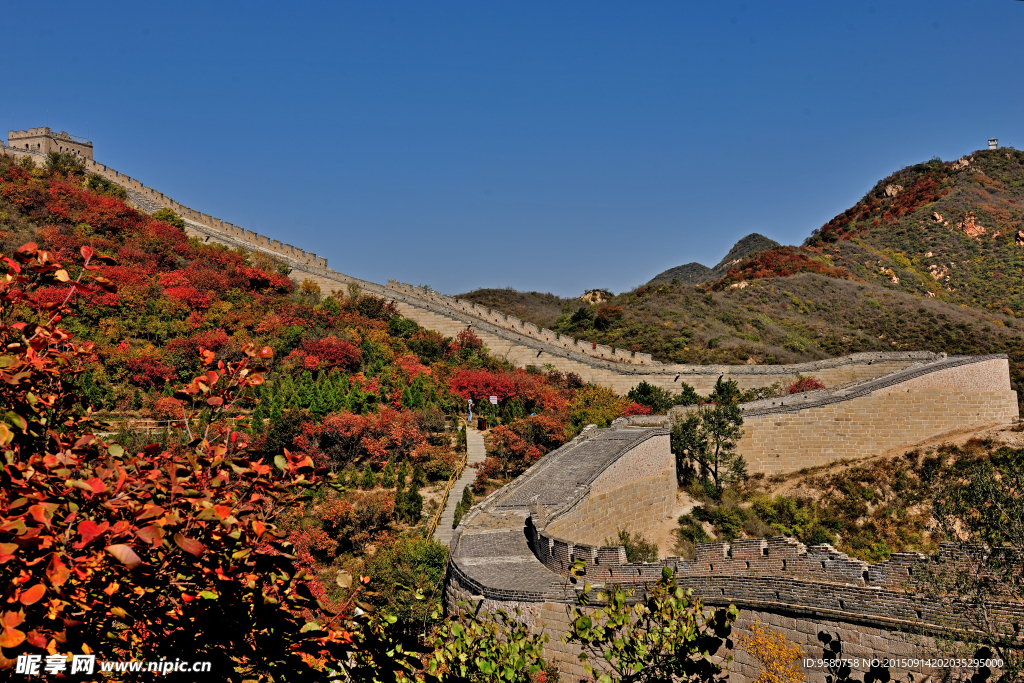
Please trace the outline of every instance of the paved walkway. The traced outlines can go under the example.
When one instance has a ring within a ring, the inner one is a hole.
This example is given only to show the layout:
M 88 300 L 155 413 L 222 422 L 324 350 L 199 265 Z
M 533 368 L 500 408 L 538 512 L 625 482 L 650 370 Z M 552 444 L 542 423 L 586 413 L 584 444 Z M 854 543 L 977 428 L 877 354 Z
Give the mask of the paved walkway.
M 452 526 L 455 514 L 455 509 L 460 500 L 465 488 L 473 483 L 477 475 L 477 469 L 470 466 L 483 462 L 486 456 L 483 433 L 467 425 L 468 462 L 460 477 L 453 486 L 449 494 L 447 503 L 434 534 L 434 540 L 447 545 L 451 540 L 454 530 Z

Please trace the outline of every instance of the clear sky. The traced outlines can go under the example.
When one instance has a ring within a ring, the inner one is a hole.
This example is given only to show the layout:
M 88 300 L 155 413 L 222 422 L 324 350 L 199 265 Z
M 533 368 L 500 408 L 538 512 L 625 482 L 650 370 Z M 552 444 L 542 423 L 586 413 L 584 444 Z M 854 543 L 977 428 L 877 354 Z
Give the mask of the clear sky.
M 672 266 L 692 261 L 715 265 L 737 239 L 754 230 L 784 243 L 799 243 L 814 229 L 855 203 L 875 182 L 898 168 L 937 156 L 951 160 L 1000 138 L 1000 144 L 1024 148 L 1024 3 L 1006 0 L 619 2 L 300 2 L 46 3 L 11 0 L 0 17 L 4 48 L 0 119 L 17 129 L 46 125 L 94 140 L 97 160 L 138 179 L 188 206 L 324 256 L 337 271 L 379 282 L 393 278 L 449 293 L 504 286 L 576 296 L 587 288 L 630 289 Z

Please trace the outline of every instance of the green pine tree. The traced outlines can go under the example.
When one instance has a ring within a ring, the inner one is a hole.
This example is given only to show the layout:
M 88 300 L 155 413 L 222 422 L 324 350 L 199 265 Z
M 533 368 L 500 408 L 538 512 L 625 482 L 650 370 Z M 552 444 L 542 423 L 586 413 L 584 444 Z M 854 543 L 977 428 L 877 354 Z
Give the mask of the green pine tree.
M 360 484 L 361 488 L 369 490 L 376 486 L 376 478 L 372 469 L 368 462 L 363 471 Z
M 380 481 L 382 487 L 389 489 L 395 486 L 395 471 L 391 462 L 389 462 L 382 470 Z

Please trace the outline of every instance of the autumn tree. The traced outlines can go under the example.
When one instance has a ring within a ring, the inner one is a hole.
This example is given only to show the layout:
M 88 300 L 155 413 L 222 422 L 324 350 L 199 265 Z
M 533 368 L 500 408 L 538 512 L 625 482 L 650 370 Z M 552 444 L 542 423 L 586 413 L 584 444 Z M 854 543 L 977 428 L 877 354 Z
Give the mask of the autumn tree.
M 759 667 L 759 673 L 754 683 L 799 683 L 806 680 L 806 675 L 802 668 L 801 661 L 804 654 L 800 645 L 787 639 L 784 633 L 775 631 L 757 620 L 750 628 L 752 634 L 741 636 L 738 640 L 737 645 L 757 660 Z
M 202 353 L 207 370 L 177 393 L 187 411 L 179 427 L 187 434 L 187 447 L 164 451 L 154 444 L 135 454 L 94 434 L 90 411 L 83 407 L 71 381 L 95 360 L 90 344 L 79 344 L 59 326 L 73 292 L 88 293 L 110 284 L 97 274 L 99 258 L 86 246 L 76 279 L 32 243 L 3 260 L 5 270 L 0 278 L 0 398 L 7 410 L 0 418 L 0 446 L 4 447 L 0 483 L 0 585 L 4 607 L 0 608 L 0 669 L 13 667 L 18 654 L 92 654 L 108 660 L 151 660 L 191 653 L 196 660 L 210 660 L 221 681 L 320 679 L 318 661 L 350 662 L 354 650 L 386 672 L 404 657 L 387 639 L 386 623 L 368 617 L 357 623 L 342 611 L 314 622 L 307 615 L 319 611 L 278 523 L 281 513 L 299 505 L 317 473 L 308 458 L 281 454 L 270 464 L 246 457 L 245 438 L 224 420 L 249 388 L 263 381 L 259 361 L 271 353 L 246 347 L 236 363 L 214 362 L 212 351 Z M 40 285 L 66 288 L 64 302 L 39 304 L 30 294 Z

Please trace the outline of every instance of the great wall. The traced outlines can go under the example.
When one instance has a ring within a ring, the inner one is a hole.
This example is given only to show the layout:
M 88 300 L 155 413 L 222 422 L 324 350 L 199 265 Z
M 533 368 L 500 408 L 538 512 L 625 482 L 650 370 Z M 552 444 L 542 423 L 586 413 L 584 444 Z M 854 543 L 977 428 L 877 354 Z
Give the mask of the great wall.
M 844 657 L 934 656 L 934 638 L 963 616 L 920 601 L 906 586 L 915 566 L 925 558 L 900 553 L 874 566 L 848 558 L 827 545 L 808 548 L 789 538 L 759 539 L 700 545 L 695 559 L 635 565 L 626 562 L 624 548 L 603 544 L 623 526 L 648 532 L 672 510 L 676 495 L 675 462 L 667 444 L 670 415 L 620 420 L 608 430 L 591 429 L 545 457 L 514 482 L 492 494 L 465 516 L 453 535 L 446 597 L 451 606 L 464 599 L 483 609 L 519 607 L 533 629 L 553 633 L 546 654 L 566 673 L 582 673 L 574 652 L 557 637 L 568 628 L 566 609 L 577 597 L 564 575 L 569 562 L 584 560 L 591 583 L 635 586 L 657 579 L 666 563 L 676 568 L 679 582 L 713 606 L 735 604 L 741 609 L 740 629 L 759 618 L 802 644 L 809 658 L 822 654 L 819 632 L 841 637 Z M 382 286 L 331 270 L 326 259 L 194 210 L 93 159 L 91 143 L 68 150 L 82 157 L 85 168 L 125 188 L 131 201 L 147 213 L 168 207 L 185 220 L 187 233 L 205 241 L 271 254 L 289 266 L 294 281 L 312 280 L 326 293 L 352 286 L 393 301 L 404 316 L 450 337 L 471 327 L 493 353 L 519 366 L 548 366 L 623 393 L 642 381 L 672 390 L 684 382 L 707 394 L 719 377 L 735 380 L 742 390 L 790 382 L 800 375 L 823 382 L 825 390 L 744 404 L 744 435 L 739 447 L 754 472 L 779 473 L 918 444 L 1017 420 L 1019 411 L 1005 356 L 954 357 L 926 352 L 864 353 L 795 365 L 691 366 L 659 363 L 650 356 L 573 339 L 476 304 L 393 280 Z M 44 139 L 59 147 L 72 138 L 46 129 L 12 132 L 10 138 L 39 148 L 0 146 L 0 152 L 45 163 Z M 755 679 L 756 667 L 746 654 L 738 651 L 732 681 Z M 921 667 L 890 672 L 900 680 L 927 681 L 934 671 Z M 1016 624 L 1024 621 L 1024 605 L 1004 605 L 1004 617 Z M 959 556 L 946 546 L 939 561 L 954 564 Z M 825 680 L 823 670 L 810 670 L 809 681 Z
M 936 657 L 935 638 L 944 636 L 951 625 L 965 626 L 964 608 L 923 601 L 912 588 L 916 569 L 956 566 L 968 557 L 952 546 L 944 545 L 937 563 L 915 553 L 895 553 L 890 560 L 873 565 L 850 558 L 827 544 L 808 548 L 791 538 L 749 539 L 697 545 L 695 559 L 672 557 L 653 563 L 627 563 L 624 547 L 607 543 L 622 528 L 649 532 L 671 512 L 676 496 L 675 458 L 670 450 L 668 430 L 660 427 L 636 427 L 621 419 L 610 429 L 587 428 L 578 438 L 546 456 L 511 484 L 491 494 L 469 512 L 454 533 L 446 598 L 450 609 L 518 610 L 534 632 L 551 634 L 544 655 L 565 674 L 584 675 L 577 648 L 564 644 L 558 636 L 570 630 L 569 606 L 576 604 L 579 585 L 568 582 L 567 571 L 574 561 L 585 563 L 584 579 L 598 590 L 615 584 L 638 591 L 660 578 L 663 566 L 675 568 L 678 585 L 690 589 L 710 607 L 735 605 L 740 609 L 739 631 L 760 619 L 802 646 L 806 657 L 819 658 L 825 653 L 819 634 L 841 639 L 843 658 L 866 660 L 891 658 L 928 660 Z M 918 681 L 937 680 L 941 672 L 923 664 L 889 667 L 881 680 Z M 745 652 L 737 649 L 730 671 L 730 681 L 753 681 L 758 675 L 757 663 Z M 1005 603 L 994 606 L 993 617 L 1015 625 L 1024 619 L 1024 604 Z M 808 681 L 825 681 L 826 670 L 808 669 Z M 855 673 L 867 674 L 869 665 L 855 667 Z

